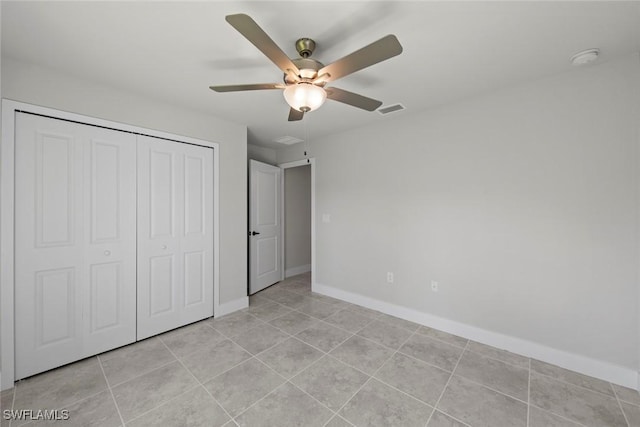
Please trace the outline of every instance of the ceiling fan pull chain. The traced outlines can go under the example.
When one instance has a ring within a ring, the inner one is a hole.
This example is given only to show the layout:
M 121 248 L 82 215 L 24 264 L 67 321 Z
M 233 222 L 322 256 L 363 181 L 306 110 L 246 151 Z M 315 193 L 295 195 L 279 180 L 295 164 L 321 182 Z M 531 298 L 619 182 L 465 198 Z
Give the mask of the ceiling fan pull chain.
M 308 161 L 308 140 L 309 134 L 308 129 L 309 123 L 309 119 L 308 117 L 306 121 L 304 121 L 305 133 L 304 151 L 304 155 L 305 157 Z

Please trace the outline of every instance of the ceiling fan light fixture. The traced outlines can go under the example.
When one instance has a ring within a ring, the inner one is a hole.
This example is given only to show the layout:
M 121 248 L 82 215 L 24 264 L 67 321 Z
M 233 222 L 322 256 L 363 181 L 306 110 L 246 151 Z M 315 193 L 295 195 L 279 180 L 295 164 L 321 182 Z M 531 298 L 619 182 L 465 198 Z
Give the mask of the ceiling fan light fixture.
M 322 87 L 309 83 L 301 82 L 296 84 L 287 86 L 284 90 L 283 94 L 286 101 L 290 106 L 292 108 L 302 112 L 307 112 L 315 110 L 323 105 L 327 97 L 326 91 Z

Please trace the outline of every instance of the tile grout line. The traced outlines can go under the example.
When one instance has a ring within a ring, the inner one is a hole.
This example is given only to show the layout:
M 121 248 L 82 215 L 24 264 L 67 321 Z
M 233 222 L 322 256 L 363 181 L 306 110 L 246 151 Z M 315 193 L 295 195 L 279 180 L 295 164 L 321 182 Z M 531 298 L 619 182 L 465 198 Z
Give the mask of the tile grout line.
M 433 410 L 432 416 L 437 412 L 441 413 L 461 424 L 466 427 L 474 427 L 469 424 L 455 417 L 450 414 L 443 411 L 439 409 L 435 409 L 434 407 L 434 412 Z
M 427 335 L 419 333 L 420 325 L 416 324 L 416 328 L 412 330 L 386 321 L 380 318 L 375 318 L 366 316 L 356 312 L 352 310 L 350 310 L 352 314 L 355 314 L 370 321 L 367 324 L 363 326 L 355 332 L 344 329 L 337 325 L 332 324 L 321 319 L 318 320 L 330 326 L 332 326 L 349 333 L 352 334 L 331 350 L 332 351 L 353 337 L 356 336 L 372 343 L 378 345 L 387 349 L 393 352 L 395 352 L 380 366 L 381 367 L 372 374 L 362 371 L 361 369 L 341 360 L 329 352 L 325 352 L 322 350 L 310 344 L 304 343 L 314 348 L 321 351 L 326 355 L 339 362 L 343 364 L 360 372 L 369 377 L 361 387 L 362 388 L 372 378 L 381 383 L 389 387 L 413 400 L 415 400 L 421 404 L 431 406 L 429 403 L 425 402 L 418 398 L 400 389 L 399 389 L 376 377 L 375 376 L 380 369 L 396 354 L 399 353 L 411 359 L 415 360 L 428 366 L 433 367 L 447 373 L 452 374 L 452 372 L 446 370 L 441 367 L 437 366 L 401 352 L 400 349 L 412 336 L 417 335 L 451 346 L 464 351 L 470 341 L 468 339 L 464 347 L 458 346 L 436 338 L 433 338 Z M 412 333 L 397 349 L 389 347 L 384 344 L 378 342 L 369 338 L 359 335 L 359 333 L 374 322 L 376 321 L 405 330 Z M 322 357 L 295 375 L 294 377 L 298 375 L 317 363 L 324 357 Z M 327 317 L 327 318 L 341 311 L 349 310 L 349 306 L 339 310 Z M 491 390 L 509 397 L 514 398 L 496 390 L 491 389 Z M 522 369 L 521 367 L 513 365 L 506 363 L 506 364 L 517 367 Z M 500 360 L 489 357 L 487 358 L 495 360 L 501 361 Z M 296 311 L 300 311 L 294 308 L 292 309 Z M 483 384 L 477 383 L 479 385 L 484 386 Z M 339 416 L 337 412 L 335 416 Z M 282 305 L 284 304 L 278 303 Z M 343 408 L 341 407 L 339 410 Z M 435 407 L 433 412 L 435 411 Z
M 289 382 L 285 380 L 286 381 L 276 387 L 272 390 L 270 391 L 264 396 L 257 400 L 242 411 L 234 418 L 232 418 L 235 423 L 235 419 L 239 417 L 248 411 L 252 408 L 257 404 L 272 394 L 277 390 Z M 264 363 L 258 359 L 257 360 L 262 363 Z
M 553 415 L 561 419 L 580 427 L 589 427 L 579 422 L 566 417 L 566 416 L 561 415 L 546 409 L 541 408 L 535 405 L 531 405 L 532 407 L 548 413 Z
M 467 351 L 475 354 L 485 358 L 500 362 L 515 368 L 522 369 L 529 369 L 531 358 L 524 356 L 520 355 L 516 355 L 527 359 L 527 367 L 502 360 L 498 358 L 484 354 L 474 350 L 467 348 Z M 501 351 L 508 352 L 506 353 L 516 354 L 510 352 L 506 350 L 493 347 Z M 468 339 L 469 343 L 476 341 L 469 340 Z
M 331 354 L 327 352 L 326 356 L 327 356 L 369 377 L 374 379 L 383 384 L 389 387 L 414 400 L 416 400 L 420 403 L 425 404 L 431 407 L 431 404 L 420 399 L 413 395 L 394 386 L 375 376 L 377 373 L 377 371 L 372 374 L 370 374 L 351 364 L 342 360 Z M 405 356 L 402 352 L 397 352 L 393 354 L 392 353 L 391 357 L 384 362 L 383 365 L 385 364 L 392 358 L 397 354 Z M 420 362 L 425 363 L 418 359 L 414 359 Z M 448 373 L 448 371 L 443 371 Z
M 205 391 L 213 400 L 224 412 L 232 421 L 233 418 L 228 412 L 220 403 L 209 391 L 204 385 L 203 383 L 198 380 L 195 376 L 173 352 L 165 343 L 161 340 L 163 344 L 171 353 L 177 360 L 184 369 L 189 373 L 199 386 L 203 388 Z M 238 345 L 235 342 L 233 343 Z M 250 359 L 245 360 L 251 360 Z
M 469 378 L 460 374 L 459 373 L 459 378 L 461 378 L 470 383 L 477 385 L 494 392 L 508 398 L 516 401 L 525 405 L 528 405 L 527 401 L 521 399 L 513 396 L 480 382 Z
M 346 330 L 339 326 L 326 321 L 326 319 L 342 311 L 351 309 L 349 306 L 340 308 L 330 315 L 323 318 L 312 316 L 299 310 L 300 305 L 292 307 L 275 300 L 265 297 L 268 301 L 290 310 L 289 312 L 273 318 L 268 321 L 258 318 L 258 319 L 271 326 L 275 327 L 268 322 L 274 320 L 287 314 L 291 313 L 291 311 L 295 311 L 310 317 L 318 321 L 319 322 L 314 324 L 322 323 L 331 327 L 334 327 L 347 333 L 351 335 L 346 338 L 339 344 L 329 351 L 332 351 L 354 336 L 357 336 L 371 342 L 394 351 L 394 355 L 399 352 L 401 354 L 410 358 L 417 360 L 430 366 L 433 366 L 437 368 L 443 370 L 440 367 L 433 365 L 409 355 L 406 355 L 398 350 L 401 346 L 395 350 L 375 341 L 365 337 L 360 336 L 358 333 L 375 321 L 379 321 L 384 323 L 388 325 L 397 326 L 397 325 L 379 318 L 372 317 L 364 315 L 353 310 L 349 310 L 354 314 L 369 319 L 368 323 L 357 331 L 355 332 L 350 331 Z M 321 351 L 324 355 L 328 355 L 332 358 L 363 373 L 369 377 L 365 383 L 360 389 L 369 382 L 372 377 L 384 384 L 414 399 L 414 397 L 401 390 L 399 390 L 374 377 L 374 376 L 380 368 L 372 375 L 370 375 L 353 366 L 338 359 L 329 352 L 326 352 L 310 344 L 305 342 L 305 344 L 317 350 Z M 527 412 L 527 424 L 529 421 L 530 389 L 530 379 L 532 370 L 531 367 L 531 360 L 532 359 L 528 358 L 528 363 L 529 367 L 528 372 L 528 391 L 527 402 L 524 402 L 519 399 L 513 397 L 499 391 L 491 388 L 481 383 L 477 383 L 474 381 L 468 380 L 491 390 L 527 404 L 528 405 Z M 463 349 L 463 355 L 465 351 L 469 351 L 482 357 L 498 361 L 507 365 L 521 369 L 523 369 L 522 365 L 515 364 L 490 356 L 477 352 L 471 351 L 468 347 L 471 341 L 469 339 Z M 429 339 L 449 345 L 460 348 L 462 348 L 458 346 L 450 343 L 446 341 L 435 338 L 428 335 L 419 333 L 418 330 L 421 328 L 419 327 L 412 331 L 412 336 L 418 333 L 418 335 L 423 336 Z M 305 330 L 310 329 L 308 328 L 296 333 L 296 335 L 289 334 L 289 333 L 278 328 L 275 328 L 285 333 L 290 337 L 294 337 L 302 342 L 302 340 L 296 336 Z M 297 373 L 292 378 L 319 362 L 319 361 L 325 357 L 323 356 L 301 371 Z M 571 383 L 566 383 L 568 384 L 594 392 L 595 390 L 588 389 Z M 323 301 L 318 301 L 318 303 L 324 304 L 328 306 L 333 304 L 327 303 Z M 337 413 L 327 422 L 330 422 L 332 418 L 338 417 L 342 418 Z M 436 404 L 437 405 L 441 399 L 444 392 L 444 389 L 441 394 L 440 398 Z M 435 407 L 429 419 L 431 419 L 436 410 Z M 610 398 L 611 396 L 604 393 L 598 392 L 595 393 L 603 394 Z M 447 382 L 447 386 L 453 374 L 453 371 L 450 375 L 449 381 Z M 617 399 L 619 404 L 620 404 L 619 398 L 614 394 Z M 298 295 L 304 295 L 301 291 Z M 289 290 L 284 290 L 291 293 L 293 292 Z M 398 326 L 402 328 L 410 331 L 409 329 Z M 353 395 L 347 402 L 353 398 Z M 337 411 L 340 411 L 344 405 Z M 382 366 L 388 362 L 387 360 Z M 424 402 L 423 402 L 418 399 L 421 403 L 425 403 Z M 458 367 L 456 363 L 456 367 L 454 370 Z M 289 379 L 287 382 L 291 382 Z M 267 351 L 267 349 L 263 351 Z M 259 361 L 263 363 L 265 362 Z M 443 371 L 447 372 L 446 370 Z
M 272 370 L 287 381 L 284 383 L 289 383 L 293 386 L 299 389 L 313 399 L 334 413 L 334 416 L 329 419 L 327 423 L 337 416 L 339 416 L 337 411 L 334 411 L 323 403 L 307 392 L 291 382 L 291 379 L 298 375 L 317 363 L 326 356 L 328 356 L 360 372 L 369 377 L 360 387 L 338 410 L 339 412 L 346 404 L 350 400 L 358 393 L 360 389 L 366 385 L 375 374 L 399 351 L 397 350 L 377 343 L 364 337 L 359 337 L 371 342 L 382 346 L 394 352 L 372 375 L 371 375 L 353 366 L 338 359 L 334 356 L 312 345 L 305 342 L 293 335 L 289 334 L 291 338 L 294 338 L 302 343 L 311 347 L 319 351 L 324 354 L 320 358 L 294 375 L 289 379 L 288 379 L 276 371 L 268 365 L 263 361 L 256 357 L 256 359 Z M 333 349 L 338 347 L 361 331 L 375 321 L 376 319 L 360 316 L 370 320 L 367 324 L 363 326 L 355 332 L 348 331 L 341 328 L 342 330 L 351 334 L 350 336 L 345 339 Z M 406 396 L 424 405 L 431 406 L 409 394 L 390 385 L 385 382 L 375 378 L 378 381 L 384 384 Z M 238 416 L 247 411 L 253 406 L 274 392 L 276 389 L 281 387 L 282 385 L 277 387 L 269 393 L 262 398 L 257 401 L 240 414 Z M 420 327 L 416 327 L 416 328 L 410 335 L 398 348 L 398 349 L 412 337 L 417 331 Z M 308 328 L 304 330 L 297 333 L 300 333 L 314 325 L 312 325 Z M 352 423 L 345 419 L 350 425 Z M 345 418 L 340 416 L 341 420 Z M 316 320 L 322 321 L 322 319 L 318 319 Z M 299 310 L 293 309 L 297 312 Z M 328 322 L 324 322 L 328 324 Z M 402 328 L 406 330 L 406 328 Z
M 432 363 L 418 358 L 412 355 L 403 352 L 401 349 L 404 345 L 404 343 L 397 349 L 392 348 L 365 337 L 356 334 L 353 335 L 373 343 L 381 346 L 392 351 L 400 353 L 402 355 L 419 362 L 427 365 L 431 367 L 436 368 L 447 373 L 451 373 L 453 372 L 446 369 L 441 366 L 436 365 Z M 464 348 L 455 346 L 459 350 L 464 350 Z
M 66 405 L 54 408 L 54 410 L 61 410 L 72 406 L 85 401 L 107 391 L 107 389 L 104 389 L 83 397 L 77 400 L 70 402 Z M 37 420 L 32 420 L 28 422 L 20 424 L 19 426 L 31 425 L 35 425 Z M 12 406 L 14 410 L 16 394 L 17 386 L 14 385 L 15 390 L 14 391 Z M 91 356 L 82 360 L 90 359 L 98 356 Z M 71 365 L 77 362 L 73 362 L 65 366 Z M 14 423 L 12 422 L 17 420 L 13 420 L 12 419 L 10 425 Z M 107 386 L 108 388 L 108 381 Z M 104 371 L 103 374 L 104 377 Z M 117 403 L 116 406 L 117 409 Z
M 340 342 L 328 351 L 325 351 L 311 344 L 306 342 L 303 340 L 299 338 L 298 339 L 304 342 L 308 345 L 326 354 L 326 355 L 330 355 L 330 352 L 334 350 L 343 344 L 350 339 L 356 335 L 353 333 L 349 333 L 352 335 L 350 335 L 346 338 Z M 307 328 L 306 330 L 299 332 L 301 333 L 311 328 Z
M 537 375 L 543 376 L 551 379 L 560 383 L 571 386 L 597 394 L 601 396 L 604 396 L 610 399 L 616 399 L 615 392 L 614 395 L 605 393 L 586 387 L 573 383 L 560 379 L 551 375 L 546 374 L 536 371 L 534 369 L 530 370 Z M 591 377 L 584 375 L 588 378 L 598 379 L 599 378 Z M 557 366 L 556 364 L 551 366 Z M 574 370 L 569 372 L 575 372 Z M 582 375 L 584 374 L 579 374 Z
M 468 351 L 485 358 L 503 363 L 512 367 L 520 369 L 529 369 L 515 363 L 505 361 L 501 359 L 468 349 L 468 344 L 472 342 L 472 340 L 462 337 L 466 342 L 464 346 L 457 345 L 435 337 L 425 334 L 419 332 L 421 327 L 428 327 L 420 324 L 415 324 L 419 326 L 413 331 L 409 329 L 392 323 L 387 321 L 380 317 L 370 317 L 366 315 L 360 313 L 347 307 L 338 310 L 330 315 L 323 318 L 318 318 L 310 315 L 306 313 L 302 312 L 297 308 L 288 306 L 272 299 L 273 302 L 278 304 L 291 310 L 304 314 L 313 318 L 330 326 L 332 326 L 342 330 L 348 332 L 375 343 L 383 346 L 391 350 L 396 351 L 394 349 L 363 336 L 357 334 L 370 325 L 375 321 L 381 322 L 385 324 L 397 327 L 411 332 L 417 332 L 418 335 L 434 341 L 462 349 L 466 349 Z M 335 324 L 325 321 L 329 318 L 340 312 L 344 311 L 349 309 L 351 313 L 370 320 L 370 322 L 357 331 L 353 332 L 345 329 Z M 401 352 L 403 354 L 407 356 L 420 361 L 436 367 L 442 370 L 442 368 L 437 366 L 421 360 L 414 357 Z M 527 364 L 530 365 L 530 361 L 531 359 L 525 356 L 517 355 L 518 356 L 525 357 L 527 360 Z M 326 305 L 332 306 L 334 304 L 325 303 L 318 301 Z M 361 307 L 367 309 L 366 307 L 363 307 L 356 304 L 351 304 L 357 307 Z M 285 315 L 282 315 L 270 320 L 274 320 Z M 514 397 L 501 392 L 500 393 L 507 395 L 505 396 Z M 508 350 L 499 349 L 498 350 L 506 351 Z M 386 314 L 384 313 L 375 311 L 378 313 Z M 398 318 L 404 320 L 404 319 Z
M 448 333 L 428 326 L 416 323 L 418 326 L 416 331 L 419 335 L 441 343 L 464 349 L 480 356 L 493 360 L 521 369 L 529 369 L 512 362 L 508 362 L 498 358 L 475 351 L 467 348 L 467 344 L 473 342 L 469 338 L 459 337 L 467 341 L 464 346 L 451 343 L 442 339 L 418 332 L 421 327 L 427 327 L 441 332 Z M 269 300 L 291 310 L 297 311 L 332 326 L 339 328 L 348 332 L 353 333 L 344 329 L 339 326 L 326 321 L 326 319 L 342 311 L 350 309 L 350 307 L 344 307 L 329 315 L 323 318 L 317 318 L 301 311 L 296 307 L 292 307 L 275 300 Z M 371 317 L 353 310 L 350 311 L 352 313 L 365 318 L 384 323 L 387 325 L 395 326 L 409 331 L 414 332 L 407 328 L 402 327 L 387 321 L 382 317 Z M 385 315 L 395 317 L 384 313 L 361 306 L 357 304 L 347 303 L 354 306 L 359 307 Z M 512 353 L 516 355 L 527 359 L 527 364 L 530 365 L 531 358 L 524 356 Z M 317 301 L 325 305 L 333 306 L 333 304 Z M 411 323 L 415 323 L 401 318 L 397 318 Z M 496 348 L 499 350 L 508 352 L 507 350 Z M 293 292 L 284 288 L 283 291 Z M 369 322 L 365 327 L 370 325 L 373 322 Z M 310 290 L 305 292 L 313 294 Z M 356 334 L 361 331 L 364 327 L 355 333 Z M 301 291 L 299 295 L 304 295 Z M 272 320 L 283 316 L 279 316 Z M 448 334 L 454 336 L 453 334 Z
M 289 383 L 293 386 L 299 389 L 310 397 L 335 414 L 333 410 L 308 393 L 304 390 L 294 384 L 289 380 L 307 369 L 311 366 L 314 365 L 329 354 L 310 345 L 290 334 L 289 333 L 289 338 L 279 342 L 257 354 L 253 356 L 257 361 L 273 371 L 275 373 L 285 380 L 283 384 L 277 387 L 262 398 L 255 402 L 238 415 L 239 416 L 261 400 L 265 398 L 279 388 L 284 384 Z M 264 361 L 257 357 L 260 354 L 264 353 L 285 341 L 292 338 L 295 339 L 302 343 L 311 347 L 321 352 L 322 354 L 318 359 L 300 371 L 294 374 L 291 378 L 287 378 L 283 375 L 278 372 Z M 239 345 L 239 344 L 232 340 L 231 340 L 234 344 Z M 285 330 L 281 332 L 286 333 Z
M 628 418 L 627 417 L 625 412 L 614 388 L 611 384 L 610 382 L 609 385 L 614 394 L 615 399 L 618 404 L 618 406 L 622 413 L 624 419 L 627 424 L 628 427 L 631 427 L 631 424 Z
M 133 380 L 150 373 L 156 370 L 167 366 L 176 361 L 177 360 L 171 360 L 170 362 L 164 363 L 153 368 L 140 374 L 135 375 L 123 381 L 121 381 L 112 385 L 114 388 L 121 385 Z M 106 379 L 106 374 L 105 377 Z
M 439 397 L 434 406 L 434 410 L 431 415 L 427 421 L 427 425 L 429 423 L 443 396 L 450 382 L 453 377 L 456 370 L 463 356 L 466 351 L 469 344 L 469 342 L 468 341 L 465 347 L 458 358 L 456 364 L 451 372 L 450 376 L 445 385 Z
M 529 427 L 530 421 L 530 417 L 531 395 L 531 359 L 529 359 L 529 364 L 528 362 L 529 367 L 528 372 L 528 376 L 527 397 L 527 412 L 526 427 Z
M 155 410 L 174 400 L 175 400 L 191 391 L 196 389 L 201 386 L 201 384 L 197 384 L 190 388 L 189 388 L 182 392 L 172 397 L 162 401 L 155 406 L 137 415 L 126 423 L 130 423 L 134 421 L 143 417 L 144 416 L 149 414 Z
M 63 409 L 69 407 L 93 397 L 94 397 L 108 390 L 110 394 L 115 406 L 123 427 L 125 423 L 116 400 L 112 390 L 112 386 L 106 376 L 100 355 L 95 355 L 97 361 L 99 365 L 104 378 L 107 385 L 107 390 L 102 390 L 97 392 L 90 395 L 69 403 L 60 408 Z M 169 365 L 177 361 L 188 371 L 190 375 L 194 376 L 186 367 L 182 362 L 168 347 L 160 337 L 161 334 L 155 337 L 165 346 L 175 359 L 171 361 L 156 367 L 126 380 L 113 385 L 115 387 L 140 377 L 151 372 Z M 146 412 L 145 414 L 184 394 L 189 391 L 201 386 L 204 388 L 204 385 L 201 383 L 194 377 L 199 385 L 193 387 L 178 395 L 164 401 L 158 405 Z M 216 329 L 211 325 L 207 321 L 213 318 L 208 318 L 185 326 L 193 325 L 201 322 L 220 333 L 223 337 L 229 339 L 237 345 L 232 339 Z M 11 409 L 15 408 L 15 402 L 17 393 L 16 392 L 19 387 L 16 385 L 14 385 L 14 392 L 13 390 Z M 264 324 L 268 324 L 258 317 L 251 315 Z M 9 423 L 9 427 L 14 423 L 10 419 Z M 219 404 L 216 399 L 211 396 L 215 402 Z M 230 416 L 224 408 L 222 408 L 226 414 Z M 237 366 L 241 364 L 250 359 L 248 359 L 235 366 Z M 134 345 L 138 343 L 135 342 L 129 345 Z M 230 417 L 231 421 L 234 418 Z M 249 354 L 254 357 L 250 352 Z M 221 375 L 225 372 L 218 374 Z M 135 417 L 139 419 L 139 416 Z M 34 424 L 30 422 L 29 424 Z M 194 352 L 189 354 L 196 353 Z M 283 304 L 277 303 L 281 305 Z M 285 333 L 287 332 L 281 331 Z M 245 351 L 247 350 L 243 348 Z M 204 389 L 208 392 L 208 390 Z
M 294 384 L 290 382 L 290 379 L 288 379 L 274 369 L 259 358 L 257 356 L 266 352 L 280 344 L 285 341 L 289 339 L 294 338 L 307 346 L 308 344 L 297 338 L 293 335 L 272 325 L 269 325 L 288 335 L 286 339 L 279 341 L 266 349 L 252 356 L 251 358 L 244 361 L 233 367 L 238 366 L 243 363 L 253 358 L 260 363 L 270 369 L 279 376 L 285 380 L 284 383 L 276 387 L 264 396 L 259 399 L 236 416 L 236 417 L 231 417 L 235 424 L 235 419 L 247 411 L 256 404 L 274 392 L 285 384 L 289 383 L 293 386 L 299 389 L 326 408 L 333 412 L 333 411 L 321 402 L 314 397 L 310 395 L 305 391 L 301 389 Z M 328 353 L 326 353 L 319 349 L 318 350 L 324 354 L 310 365 L 314 364 L 324 357 Z M 241 347 L 250 354 L 250 353 L 231 338 L 227 338 L 233 343 Z M 230 369 L 207 381 L 209 381 L 227 372 L 234 368 L 230 368 Z M 309 367 L 305 367 L 305 368 L 293 376 L 297 375 Z M 218 401 L 218 403 L 222 408 L 222 406 Z M 311 347 L 315 349 L 315 347 Z
M 308 393 L 304 390 L 292 383 L 292 382 L 263 361 L 257 358 L 256 360 L 272 371 L 277 375 L 284 379 L 285 381 L 270 391 L 264 396 L 257 400 L 246 408 L 236 416 L 233 420 L 234 420 L 250 410 L 252 408 L 282 387 L 287 384 L 289 384 L 298 389 L 318 403 L 329 410 L 333 415 L 329 420 L 329 421 L 337 414 L 333 410 L 329 408 L 323 403 Z M 299 374 L 297 372 L 294 376 Z
M 107 389 L 108 389 L 117 412 L 119 417 L 121 421 L 121 425 L 124 427 L 125 423 L 118 404 L 113 393 L 113 391 L 107 378 L 104 369 L 102 365 L 102 362 L 98 356 L 97 360 L 104 378 L 107 385 Z
M 12 399 L 11 408 L 12 412 L 14 410 L 16 397 L 17 391 L 17 387 L 14 382 L 14 387 Z M 12 422 L 13 424 L 13 419 L 11 419 L 10 418 L 8 427 L 11 427 Z
M 470 352 L 485 358 L 496 361 L 520 369 L 528 369 L 520 365 L 509 362 L 469 349 L 468 347 L 472 340 L 467 339 L 467 342 L 464 347 L 459 346 L 443 340 L 424 334 L 420 333 L 418 328 L 418 335 L 434 341 L 446 344 L 455 347 L 464 349 L 466 352 Z M 559 379 L 549 375 L 535 371 L 536 373 L 553 379 L 560 382 L 602 395 L 611 398 L 615 397 L 605 393 L 573 383 Z M 499 393 L 517 400 L 526 403 L 520 399 L 490 387 L 486 385 L 469 379 L 465 377 L 464 378 L 477 384 Z M 519 356 L 527 358 L 529 375 L 530 376 L 532 371 L 531 364 L 532 359 L 528 357 L 515 354 Z M 359 331 L 354 334 L 363 338 L 389 348 L 383 344 L 378 343 L 366 337 L 358 335 Z M 402 354 L 428 364 L 430 363 L 406 354 L 401 351 L 399 352 Z M 442 369 L 443 368 L 430 364 L 432 366 Z M 508 351 L 502 349 L 497 350 Z
M 622 403 L 623 403 L 636 407 L 640 408 L 640 404 L 638 403 L 631 402 L 628 400 L 626 400 L 622 397 L 618 396 L 617 392 L 616 395 L 620 401 Z
M 398 350 L 397 350 L 389 356 L 369 377 L 345 402 L 336 412 L 338 415 L 346 405 L 365 387 L 378 372 L 384 366 L 397 354 Z M 407 342 L 417 333 L 417 328 L 411 335 L 400 344 L 399 349 Z M 421 401 L 420 402 L 425 405 L 430 406 Z M 344 418 L 348 420 L 345 416 Z M 378 381 L 376 377 L 376 381 Z
M 345 422 L 350 426 L 356 427 L 355 426 L 355 425 L 349 421 L 342 417 L 336 413 L 336 414 L 325 423 L 324 422 L 323 427 L 325 427 L 332 421 L 337 418 L 344 421 Z
M 431 404 L 422 400 L 419 398 L 409 393 L 394 386 L 375 376 L 378 370 L 372 374 L 366 372 L 361 370 L 361 369 L 346 362 L 327 352 L 326 356 L 355 370 L 369 377 L 365 383 L 371 378 L 372 378 L 385 385 L 412 399 L 417 401 L 422 404 L 427 404 L 425 405 L 431 406 Z M 385 364 L 398 353 L 404 356 L 404 353 L 396 352 L 389 357 L 380 368 Z M 422 362 L 418 359 L 415 359 L 420 362 Z
M 448 333 L 428 326 L 416 323 L 418 335 L 428 338 L 435 341 L 470 351 L 482 357 L 497 361 L 519 369 L 529 369 L 519 364 L 503 360 L 496 357 L 485 354 L 469 349 L 467 345 L 473 341 L 463 337 L 459 337 L 467 341 L 464 346 L 453 344 L 445 340 L 425 334 L 419 332 L 420 328 L 425 327 L 441 332 Z M 413 332 L 415 332 L 391 322 L 386 321 L 384 317 L 377 316 L 373 317 L 363 314 L 351 309 L 352 313 L 365 318 L 382 322 L 388 325 L 395 326 Z M 339 312 L 350 309 L 350 307 L 343 307 L 330 315 L 323 318 L 315 318 L 329 325 L 345 330 L 339 326 L 326 321 L 327 318 L 331 317 Z M 275 300 L 271 301 L 289 309 L 297 311 L 310 317 L 310 315 L 300 311 L 297 307 L 292 307 Z M 347 303 L 354 306 L 369 310 L 379 314 L 395 317 L 357 304 Z M 531 358 L 513 353 L 513 354 L 527 359 L 527 364 L 530 365 Z M 318 302 L 331 306 L 336 305 L 320 301 Z M 313 294 L 313 291 L 304 291 L 308 294 Z M 397 318 L 407 322 L 414 323 L 405 319 Z M 287 292 L 294 292 L 287 289 L 281 289 Z M 508 350 L 496 348 L 499 350 L 508 352 Z M 373 322 L 369 322 L 365 327 L 370 325 Z M 304 295 L 301 291 L 299 295 Z M 354 333 L 356 334 L 361 331 L 360 330 Z M 337 300 L 343 302 L 347 301 Z M 448 335 L 456 336 L 452 334 Z
M 329 352 L 324 355 L 369 377 L 373 378 L 379 382 L 401 393 L 414 400 L 416 400 L 420 403 L 430 405 L 430 404 L 413 395 L 394 386 L 375 376 L 378 370 L 372 374 L 367 373 L 360 368 L 340 359 Z M 384 347 L 394 352 L 383 364 L 381 367 L 397 354 L 401 355 L 433 368 L 435 368 L 449 374 L 452 373 L 440 367 L 428 363 L 400 352 L 399 349 L 395 350 L 389 347 Z M 343 343 L 355 336 L 359 338 L 365 338 L 353 333 L 353 335 L 346 339 Z M 298 375 L 308 369 L 308 367 L 302 371 L 295 375 Z M 378 344 L 376 342 L 369 340 L 371 343 Z M 340 346 L 342 343 L 334 348 L 334 349 Z M 312 364 L 318 363 L 317 361 Z

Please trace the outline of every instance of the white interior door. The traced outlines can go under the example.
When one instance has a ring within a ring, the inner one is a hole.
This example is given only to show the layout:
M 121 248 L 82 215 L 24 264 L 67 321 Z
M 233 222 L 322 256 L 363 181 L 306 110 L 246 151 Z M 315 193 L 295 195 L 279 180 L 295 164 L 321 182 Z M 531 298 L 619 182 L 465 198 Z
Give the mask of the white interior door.
M 281 233 L 280 208 L 281 169 L 277 167 L 250 159 L 250 194 L 249 198 L 250 222 L 249 238 L 250 254 L 250 294 L 253 294 L 276 282 L 282 280 L 280 239 Z
M 138 140 L 138 299 L 137 338 L 142 339 L 213 315 L 213 150 L 209 148 L 179 143 L 139 135 Z
M 21 378 L 135 341 L 135 309 L 136 267 L 135 263 L 136 191 L 130 182 L 135 182 L 136 172 L 135 135 L 23 113 L 17 113 L 16 121 L 15 184 L 15 324 L 16 380 Z

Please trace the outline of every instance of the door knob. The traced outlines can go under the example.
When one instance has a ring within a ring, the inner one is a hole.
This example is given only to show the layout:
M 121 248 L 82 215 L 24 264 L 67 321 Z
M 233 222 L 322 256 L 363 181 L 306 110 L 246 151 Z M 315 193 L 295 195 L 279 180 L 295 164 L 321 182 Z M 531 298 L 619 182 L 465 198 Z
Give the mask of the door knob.
M 105 250 L 104 253 L 105 256 L 109 256 L 111 253 L 111 251 L 107 250 Z
M 161 249 L 166 250 L 167 249 L 167 245 L 163 245 L 162 244 Z
M 258 235 L 261 233 L 253 231 L 251 233 L 252 236 Z

